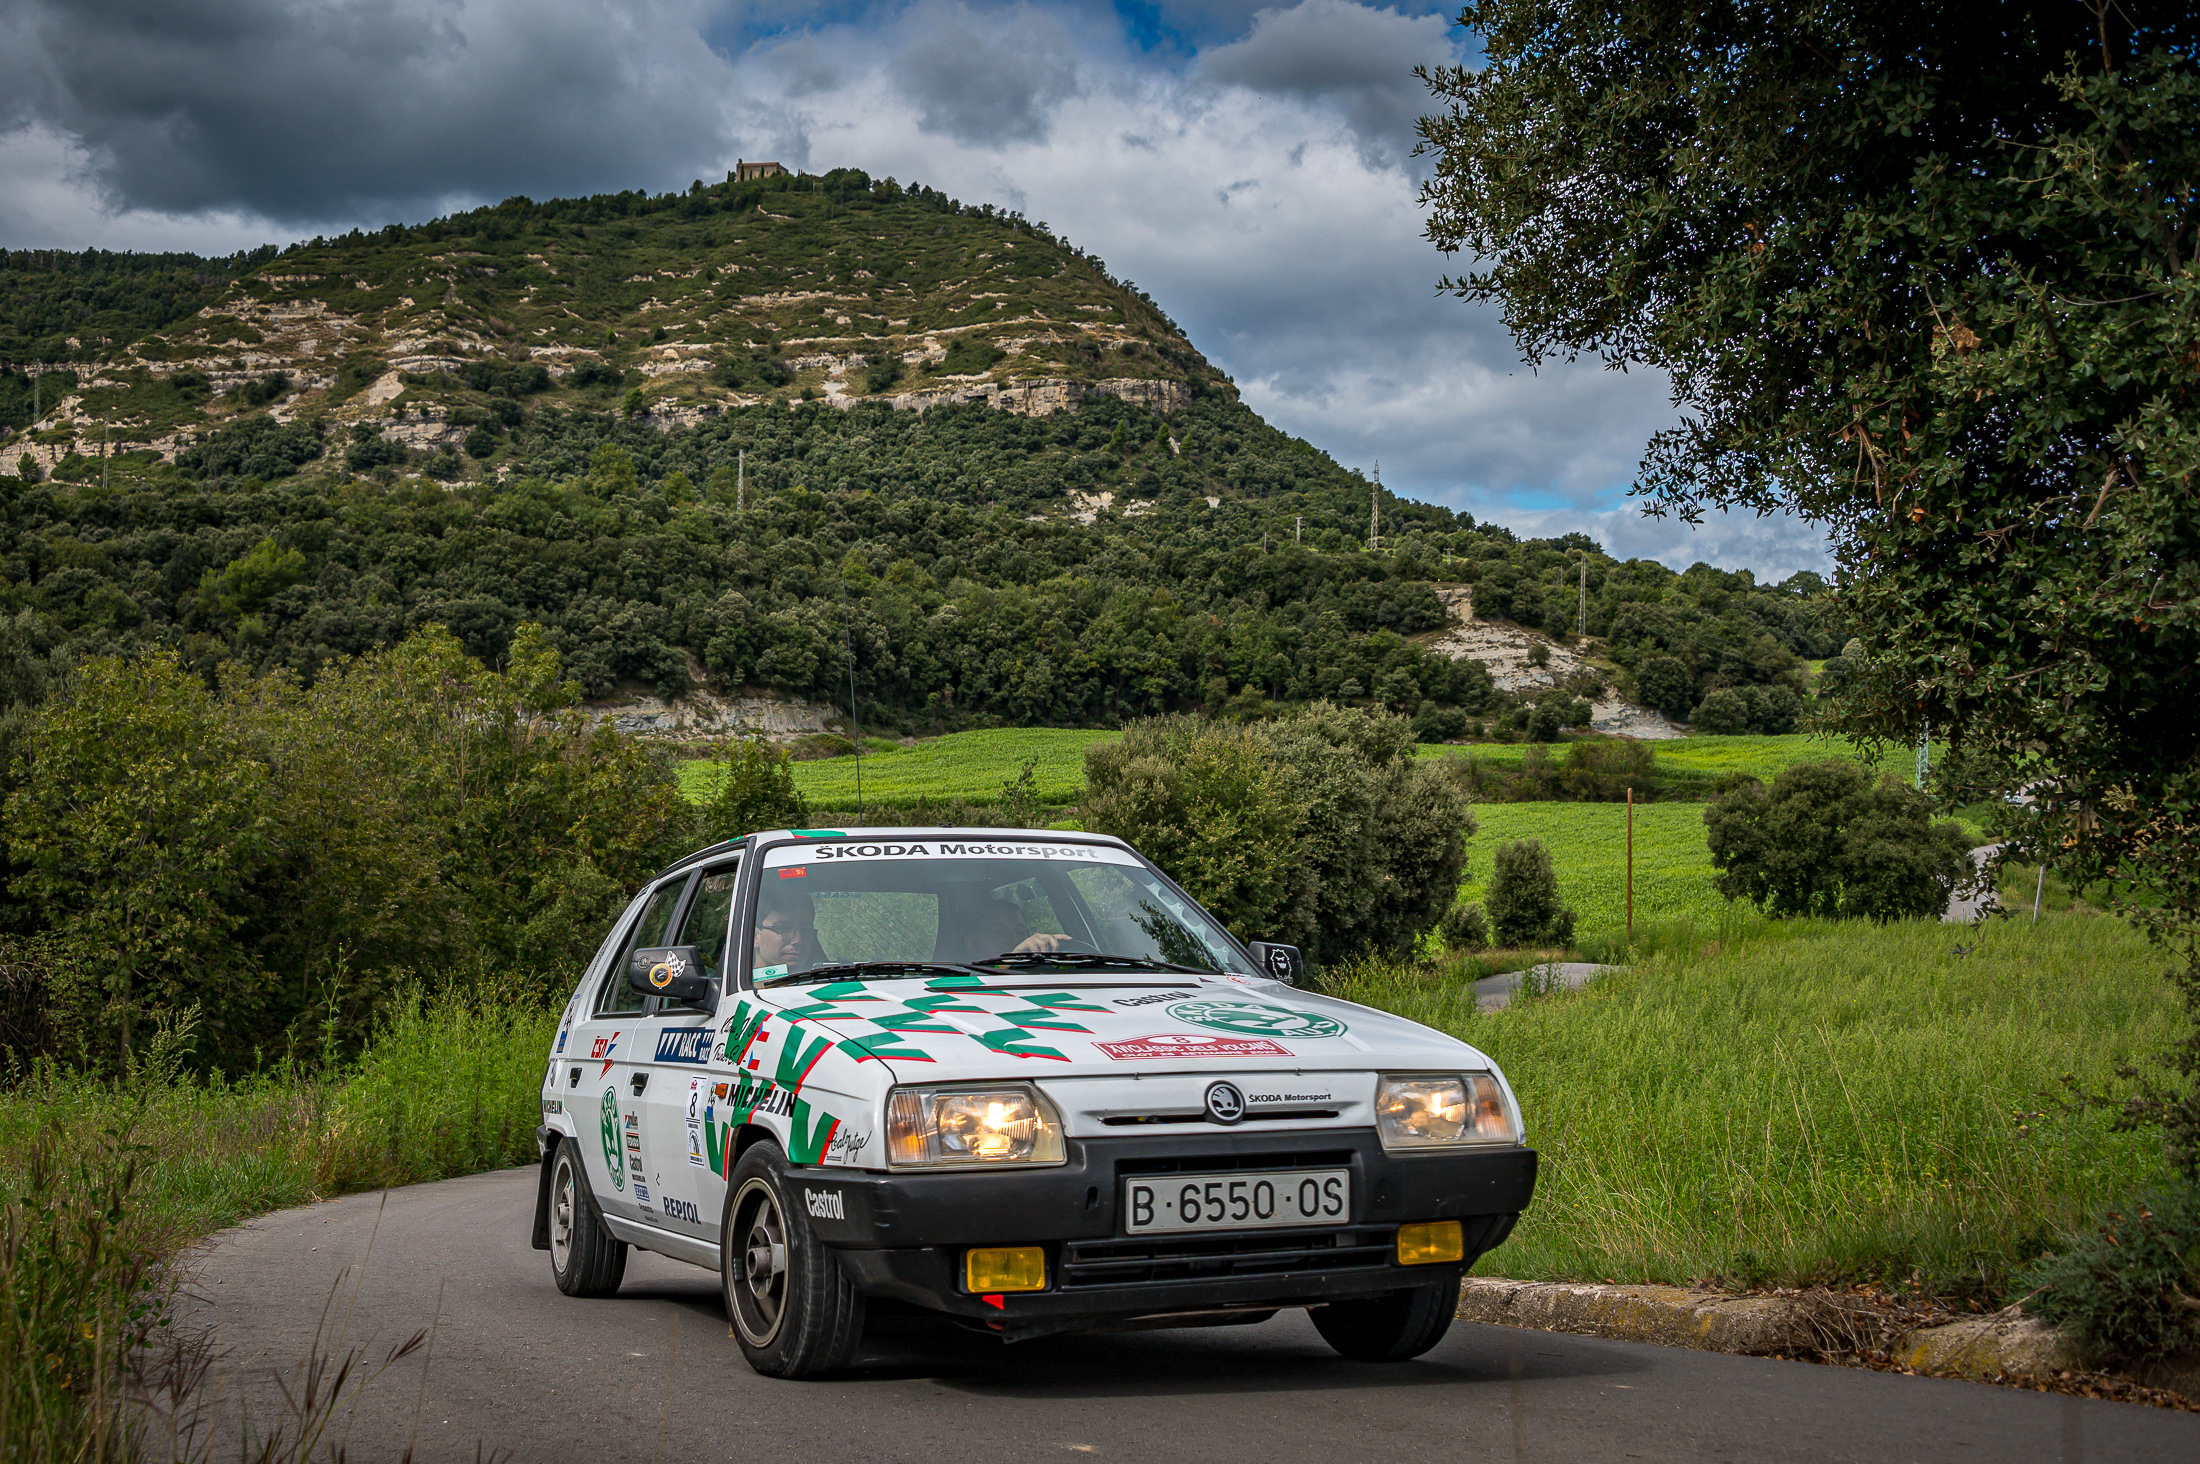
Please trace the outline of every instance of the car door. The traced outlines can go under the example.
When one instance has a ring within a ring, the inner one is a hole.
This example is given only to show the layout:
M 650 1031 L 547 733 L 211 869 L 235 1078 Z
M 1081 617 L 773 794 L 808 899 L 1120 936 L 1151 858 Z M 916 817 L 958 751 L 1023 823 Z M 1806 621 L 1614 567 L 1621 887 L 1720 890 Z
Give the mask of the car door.
M 651 888 L 617 948 L 617 954 L 597 984 L 586 1020 L 576 1024 L 564 1055 L 569 1070 L 580 1069 L 579 1083 L 569 1084 L 567 1104 L 574 1117 L 594 1191 L 606 1211 L 627 1218 L 651 1219 L 657 1211 L 646 1180 L 647 1155 L 640 1102 L 630 1083 L 634 1073 L 647 1071 L 646 1062 L 637 1067 L 637 1049 L 653 1039 L 649 1031 L 649 999 L 629 978 L 627 954 L 638 947 L 664 944 L 690 881 L 685 872 Z
M 710 1084 L 714 1015 L 691 1008 L 664 1008 L 664 998 L 648 1022 L 650 1072 L 642 1103 L 649 1190 L 658 1207 L 657 1225 L 698 1239 L 717 1239 L 724 1182 L 713 1172 L 707 1153 L 705 1120 L 717 1097 Z M 673 934 L 663 944 L 694 948 L 706 973 L 718 979 L 723 993 L 731 917 L 739 879 L 739 859 L 733 858 L 710 864 L 698 872 Z

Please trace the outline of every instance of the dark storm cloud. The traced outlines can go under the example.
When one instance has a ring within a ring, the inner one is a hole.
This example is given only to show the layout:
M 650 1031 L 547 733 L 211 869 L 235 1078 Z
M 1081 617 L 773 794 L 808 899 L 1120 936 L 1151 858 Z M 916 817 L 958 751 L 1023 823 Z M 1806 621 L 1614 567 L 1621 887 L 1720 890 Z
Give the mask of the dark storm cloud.
M 1243 87 L 1262 94 L 1336 104 L 1364 142 L 1392 156 L 1411 147 L 1416 119 L 1426 110 L 1427 92 L 1411 72 L 1416 65 L 1445 63 L 1452 59 L 1447 23 L 1435 15 L 1407 15 L 1339 0 L 1306 0 L 1288 9 L 1266 9 L 1254 16 L 1249 33 L 1241 40 L 1202 51 L 1201 70 L 1212 82 Z
M 1071 38 L 1053 18 L 1025 8 L 977 10 L 956 2 L 913 6 L 900 27 L 906 38 L 888 68 L 903 94 L 917 107 L 921 127 L 978 146 L 1045 140 L 1054 108 L 1078 90 Z
M 726 151 L 725 64 L 697 39 L 694 9 L 679 4 L 604 5 L 585 0 L 410 0 L 317 4 L 309 0 L 9 0 L 0 68 L 0 131 L 42 126 L 81 143 L 90 177 L 110 207 L 180 213 L 234 207 L 286 222 L 417 212 L 447 199 L 571 193 L 681 182 Z

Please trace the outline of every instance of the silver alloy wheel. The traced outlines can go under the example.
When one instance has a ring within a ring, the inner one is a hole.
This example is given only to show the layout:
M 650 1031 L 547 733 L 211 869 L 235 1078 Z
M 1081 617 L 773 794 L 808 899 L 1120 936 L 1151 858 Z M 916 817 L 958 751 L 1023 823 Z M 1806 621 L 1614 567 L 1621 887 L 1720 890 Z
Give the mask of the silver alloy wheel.
M 736 1195 L 729 1237 L 738 1237 L 740 1268 L 731 1288 L 734 1319 L 744 1340 L 754 1347 L 769 1346 L 783 1323 L 786 1299 L 787 1232 L 776 1190 L 761 1177 L 751 1177 Z
M 551 1247 L 554 1268 L 561 1277 L 567 1274 L 571 1263 L 576 1199 L 575 1192 L 575 1177 L 570 1155 L 561 1154 L 554 1170 L 551 1221 Z

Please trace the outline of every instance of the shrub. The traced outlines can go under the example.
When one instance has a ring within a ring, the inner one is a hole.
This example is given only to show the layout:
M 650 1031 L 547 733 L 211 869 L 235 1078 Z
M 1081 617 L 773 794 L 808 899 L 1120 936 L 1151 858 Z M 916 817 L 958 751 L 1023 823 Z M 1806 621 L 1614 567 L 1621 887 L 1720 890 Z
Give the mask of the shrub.
M 596 386 L 615 388 L 624 382 L 625 373 L 617 367 L 598 361 L 589 361 L 577 366 L 568 380 L 573 388 L 586 388 Z
M 1955 822 L 1931 823 L 1928 797 L 1888 776 L 1876 780 L 1854 762 L 1830 760 L 1795 764 L 1782 771 L 1769 790 L 1754 782 L 1723 793 L 1708 805 L 1704 814 L 1713 864 L 1722 871 L 1716 885 L 1728 899 L 1747 898 L 1773 915 L 1862 917 L 1881 921 L 1942 914 L 1953 886 L 1972 877 L 1967 838 Z
M 495 454 L 498 445 L 496 435 L 485 426 L 475 426 L 466 436 L 463 443 L 464 450 L 468 455 L 477 459 L 485 459 Z
M 263 415 L 214 432 L 204 445 L 177 455 L 178 467 L 208 478 L 230 476 L 273 479 L 293 474 L 299 466 L 322 456 L 321 427 L 317 421 L 300 421 L 284 424 Z
M 963 375 L 983 373 L 988 370 L 1005 355 L 1000 349 L 983 340 L 964 335 L 951 343 L 938 369 L 941 373 Z
M 358 423 L 352 427 L 345 459 L 346 468 L 355 472 L 365 472 L 382 465 L 402 465 L 407 457 L 407 448 L 398 440 L 383 436 L 375 426 L 369 423 Z
M 2107 1212 L 2093 1231 L 2077 1240 L 2066 1253 L 2044 1260 L 2019 1279 L 2034 1290 L 2026 1308 L 2071 1330 L 2086 1360 L 2094 1366 L 2131 1367 L 2200 1343 L 2200 1187 L 2185 1181 L 2169 1189 L 2148 1193 L 2118 1210 Z
M 1575 912 L 1561 904 L 1558 883 L 1549 853 L 1538 840 L 1501 843 L 1493 855 L 1492 873 L 1486 895 L 1490 934 L 1499 946 L 1510 947 L 1569 944 L 1575 921 Z
M 1801 710 L 1801 697 L 1784 685 L 1719 688 L 1709 693 L 1690 718 L 1694 731 L 1714 735 L 1784 735 L 1793 731 Z
M 1295 943 L 1320 964 L 1368 950 L 1402 954 L 1439 920 L 1457 888 L 1473 819 L 1443 770 L 1414 760 L 1412 724 L 1396 714 L 1316 703 L 1293 718 L 1230 725 L 1181 716 L 1132 723 L 1121 740 L 1086 752 L 1085 826 L 1125 838 L 1144 851 L 1236 931 Z
M 809 804 L 795 786 L 792 760 L 784 749 L 758 737 L 722 741 L 713 748 L 706 776 L 712 792 L 702 806 L 700 820 L 703 837 L 714 841 L 739 837 L 761 830 L 804 826 L 810 818 Z
M 1682 661 L 1670 655 L 1654 655 L 1644 659 L 1635 672 L 1636 698 L 1641 704 L 1675 719 L 1684 718 L 1696 701 L 1694 676 Z
M 1457 952 L 1478 952 L 1489 946 L 1488 926 L 1482 907 L 1462 900 L 1456 900 L 1439 923 L 1438 932 L 1447 950 Z

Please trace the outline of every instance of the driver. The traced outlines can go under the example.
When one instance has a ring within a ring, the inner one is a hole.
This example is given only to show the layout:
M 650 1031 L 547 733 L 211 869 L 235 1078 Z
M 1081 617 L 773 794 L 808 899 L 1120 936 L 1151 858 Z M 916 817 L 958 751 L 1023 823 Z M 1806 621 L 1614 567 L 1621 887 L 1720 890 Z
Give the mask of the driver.
M 751 969 L 760 978 L 769 979 L 803 973 L 819 963 L 823 956 L 814 923 L 814 903 L 806 891 L 767 884 L 754 930 Z

